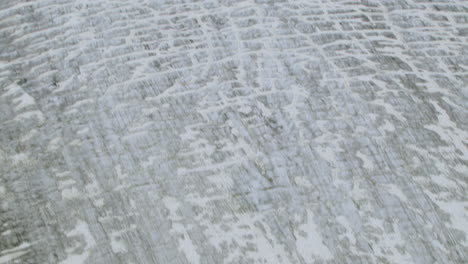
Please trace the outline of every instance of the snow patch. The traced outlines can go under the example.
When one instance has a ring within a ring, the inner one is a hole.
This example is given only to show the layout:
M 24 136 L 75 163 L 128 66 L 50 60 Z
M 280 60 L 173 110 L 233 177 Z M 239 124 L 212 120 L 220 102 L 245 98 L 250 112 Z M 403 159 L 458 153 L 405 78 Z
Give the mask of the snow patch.
M 296 246 L 300 254 L 308 259 L 314 259 L 318 257 L 324 260 L 328 260 L 333 258 L 333 255 L 328 248 L 323 242 L 323 239 L 318 231 L 318 226 L 314 223 L 313 218 L 313 214 L 309 211 L 307 211 L 306 223 L 302 225 L 297 228 L 301 231 L 305 233 L 305 236 L 301 234 L 297 234 L 296 237 L 297 237 Z

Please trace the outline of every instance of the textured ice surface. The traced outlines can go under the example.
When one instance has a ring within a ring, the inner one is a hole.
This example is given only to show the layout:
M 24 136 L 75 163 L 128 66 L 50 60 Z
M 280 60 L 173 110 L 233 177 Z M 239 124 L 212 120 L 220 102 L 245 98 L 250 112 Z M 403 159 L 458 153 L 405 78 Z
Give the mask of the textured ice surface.
M 170 0 L 0 0 L 0 263 L 192 263 L 199 264 L 240 263 L 396 263 L 468 263 L 468 2 L 463 0 L 271 0 L 219 1 Z

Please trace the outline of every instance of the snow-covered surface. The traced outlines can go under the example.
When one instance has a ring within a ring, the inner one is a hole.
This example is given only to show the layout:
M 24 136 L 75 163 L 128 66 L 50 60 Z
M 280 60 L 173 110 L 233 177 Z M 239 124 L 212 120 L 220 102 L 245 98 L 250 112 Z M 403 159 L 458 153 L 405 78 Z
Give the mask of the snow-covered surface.
M 468 263 L 468 2 L 460 0 L 214 0 L 37 0 L 33 1 L 1 0 L 0 5 L 0 263 L 301 263 Z

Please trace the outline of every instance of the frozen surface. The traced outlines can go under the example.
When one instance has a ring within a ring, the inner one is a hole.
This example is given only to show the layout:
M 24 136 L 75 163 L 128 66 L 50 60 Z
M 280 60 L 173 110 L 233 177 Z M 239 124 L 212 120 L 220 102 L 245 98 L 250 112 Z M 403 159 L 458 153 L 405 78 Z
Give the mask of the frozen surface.
M 299 1 L 87 0 L 0 0 L 0 263 L 115 263 L 208 264 L 231 263 L 338 263 L 442 263 L 468 263 L 468 0 L 307 0 Z

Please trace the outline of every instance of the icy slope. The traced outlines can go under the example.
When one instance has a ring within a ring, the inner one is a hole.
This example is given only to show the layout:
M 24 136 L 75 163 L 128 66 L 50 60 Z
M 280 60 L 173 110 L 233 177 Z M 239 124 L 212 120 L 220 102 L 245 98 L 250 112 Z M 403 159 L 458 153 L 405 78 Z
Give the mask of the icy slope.
M 468 1 L 381 0 L 228 1 L 74 0 L 1 1 L 0 6 L 0 263 L 215 263 L 396 263 L 468 263 Z

